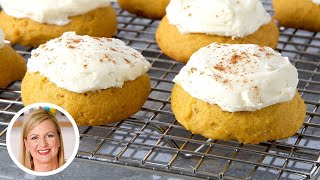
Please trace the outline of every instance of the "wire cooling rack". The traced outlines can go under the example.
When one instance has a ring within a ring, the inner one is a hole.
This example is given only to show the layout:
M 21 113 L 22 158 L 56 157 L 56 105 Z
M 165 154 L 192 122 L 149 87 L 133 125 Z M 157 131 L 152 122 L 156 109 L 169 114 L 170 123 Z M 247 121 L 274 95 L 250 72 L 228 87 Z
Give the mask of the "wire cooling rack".
M 118 14 L 119 28 L 116 37 L 122 40 L 128 45 L 140 51 L 152 65 L 149 73 L 152 80 L 152 90 L 148 100 L 138 113 L 126 120 L 116 123 L 103 126 L 80 127 L 81 138 L 79 151 L 77 157 L 88 159 L 175 173 L 203 178 L 246 179 L 310 179 L 319 177 L 320 155 L 320 72 L 319 68 L 320 56 L 320 34 L 301 30 L 280 27 L 281 36 L 277 50 L 281 52 L 284 56 L 288 56 L 299 72 L 299 80 L 298 88 L 307 106 L 307 113 L 303 127 L 293 136 L 287 139 L 265 142 L 255 145 L 246 145 L 233 141 L 210 140 L 198 135 L 193 135 L 177 122 L 171 110 L 170 96 L 173 85 L 172 80 L 183 66 L 183 64 L 173 61 L 160 51 L 154 39 L 154 34 L 160 21 L 140 18 L 121 10 L 114 4 Z M 20 95 L 20 82 L 16 82 L 5 89 L 0 89 L 0 146 L 5 146 L 5 135 L 8 124 L 17 111 L 23 108 Z M 27 59 L 30 55 L 31 48 L 14 45 L 15 49 Z M 270 1 L 262 1 L 269 12 L 273 13 Z

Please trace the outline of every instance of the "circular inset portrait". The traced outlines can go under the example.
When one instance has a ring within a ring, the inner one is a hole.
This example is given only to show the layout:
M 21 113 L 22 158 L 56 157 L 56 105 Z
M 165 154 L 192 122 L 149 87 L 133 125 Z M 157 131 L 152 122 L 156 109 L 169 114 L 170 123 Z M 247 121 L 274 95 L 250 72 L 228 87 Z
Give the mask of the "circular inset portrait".
M 6 140 L 8 152 L 11 158 L 18 167 L 28 173 L 39 176 L 45 176 L 55 174 L 63 170 L 72 162 L 75 157 L 79 147 L 79 131 L 75 122 L 69 113 L 60 107 L 56 105 L 48 103 L 37 103 L 27 106 L 22 109 L 14 116 L 9 125 L 8 128 Z

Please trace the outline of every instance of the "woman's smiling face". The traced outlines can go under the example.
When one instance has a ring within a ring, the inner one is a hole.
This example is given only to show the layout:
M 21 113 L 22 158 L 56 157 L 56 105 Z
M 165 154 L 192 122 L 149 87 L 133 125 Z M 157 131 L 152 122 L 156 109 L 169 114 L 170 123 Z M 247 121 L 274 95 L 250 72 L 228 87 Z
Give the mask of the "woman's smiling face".
M 58 153 L 60 144 L 59 135 L 55 126 L 53 122 L 49 120 L 46 120 L 42 122 L 37 126 L 31 130 L 24 141 L 25 145 L 27 149 L 30 153 L 33 158 L 34 163 L 50 163 L 57 162 L 58 160 Z

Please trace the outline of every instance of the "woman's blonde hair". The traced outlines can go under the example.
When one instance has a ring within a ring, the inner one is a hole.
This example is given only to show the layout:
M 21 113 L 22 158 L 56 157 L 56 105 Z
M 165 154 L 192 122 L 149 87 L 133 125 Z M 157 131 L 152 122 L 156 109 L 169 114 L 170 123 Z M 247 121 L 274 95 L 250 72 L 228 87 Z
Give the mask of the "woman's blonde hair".
M 26 148 L 24 143 L 24 139 L 27 139 L 27 136 L 31 130 L 37 126 L 44 121 L 49 120 L 55 124 L 56 129 L 59 136 L 60 143 L 60 147 L 58 153 L 58 167 L 60 167 L 65 163 L 64 156 L 64 148 L 61 130 L 59 123 L 55 116 L 50 112 L 42 109 L 38 109 L 40 110 L 35 110 L 29 114 L 23 124 L 22 129 L 20 144 L 20 163 L 24 166 L 29 169 L 34 170 L 34 166 L 32 157 L 30 153 Z

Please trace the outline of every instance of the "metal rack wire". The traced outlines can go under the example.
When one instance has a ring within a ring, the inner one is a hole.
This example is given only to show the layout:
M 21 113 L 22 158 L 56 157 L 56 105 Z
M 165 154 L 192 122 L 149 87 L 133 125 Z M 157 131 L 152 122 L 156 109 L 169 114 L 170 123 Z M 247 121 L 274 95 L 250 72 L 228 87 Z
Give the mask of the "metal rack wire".
M 299 74 L 299 80 L 298 88 L 307 106 L 307 113 L 303 127 L 293 136 L 287 139 L 260 143 L 259 145 L 246 145 L 233 141 L 226 141 L 210 140 L 198 135 L 193 135 L 176 121 L 170 107 L 170 96 L 173 85 L 172 80 L 184 65 L 171 60 L 160 51 L 154 39 L 154 35 L 159 21 L 140 18 L 121 10 L 114 4 L 118 14 L 119 30 L 116 37 L 123 40 L 126 44 L 139 50 L 153 66 L 149 71 L 152 81 L 152 90 L 148 100 L 138 113 L 126 120 L 116 123 L 103 126 L 85 127 L 80 127 L 81 138 L 79 151 L 77 157 L 82 158 L 157 170 L 204 178 L 245 179 L 306 179 L 319 177 L 320 155 L 320 72 L 320 34 L 301 30 L 280 27 L 281 36 L 277 50 L 281 52 L 284 56 L 288 56 L 293 64 L 297 67 Z M 5 89 L 0 89 L 0 146 L 5 146 L 5 134 L 9 122 L 16 112 L 22 108 L 20 93 L 20 82 L 16 82 Z M 27 59 L 30 55 L 31 48 L 15 45 L 14 48 Z M 272 13 L 271 1 L 265 0 L 263 5 Z

